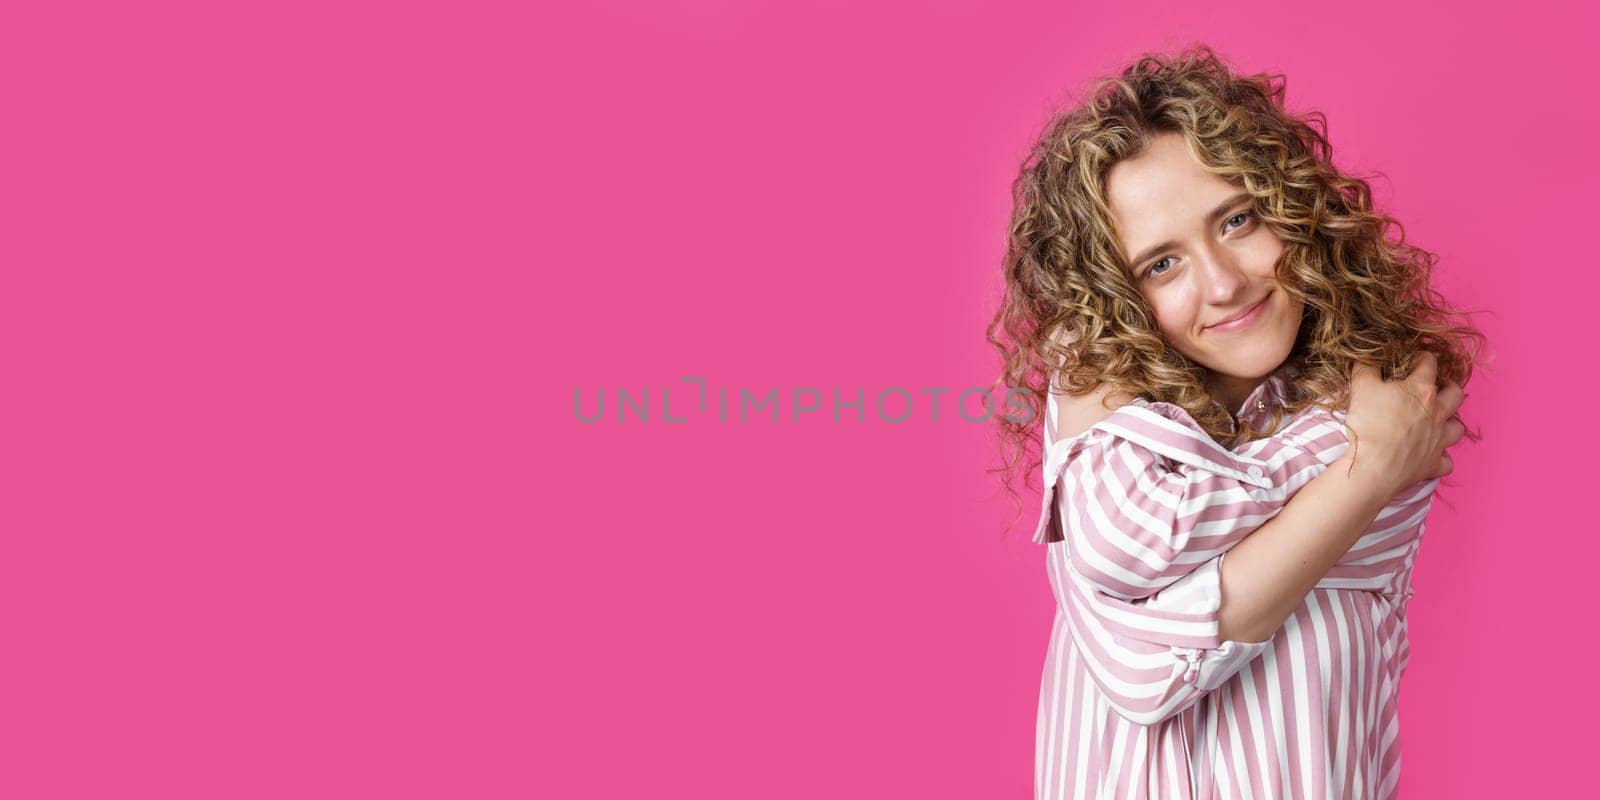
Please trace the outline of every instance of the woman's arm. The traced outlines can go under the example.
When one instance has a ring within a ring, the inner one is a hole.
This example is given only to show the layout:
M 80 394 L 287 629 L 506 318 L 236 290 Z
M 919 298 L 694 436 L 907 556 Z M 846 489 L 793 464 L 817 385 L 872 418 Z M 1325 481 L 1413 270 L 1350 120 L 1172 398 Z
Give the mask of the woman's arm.
M 1093 684 L 1113 711 L 1136 725 L 1154 725 L 1182 712 L 1215 689 L 1272 644 L 1221 641 L 1217 632 L 1218 586 L 1217 561 L 1208 562 L 1153 597 L 1131 602 L 1110 597 L 1093 589 L 1074 575 L 1061 547 L 1049 550 L 1053 576 L 1058 580 L 1059 616 Z
M 1128 600 L 1108 595 L 1077 575 L 1074 562 L 1060 550 L 1052 550 L 1052 577 L 1060 582 L 1061 610 L 1092 678 L 1115 711 L 1136 724 L 1152 724 L 1178 713 L 1231 677 L 1270 645 L 1270 637 L 1323 575 L 1391 505 L 1396 514 L 1431 492 L 1432 484 L 1416 484 L 1423 490 L 1391 499 L 1398 481 L 1431 477 L 1417 466 L 1430 463 L 1448 473 L 1448 459 L 1439 452 L 1460 436 L 1434 437 L 1430 456 L 1423 402 L 1410 409 L 1383 406 L 1405 394 L 1405 387 L 1377 387 L 1360 380 L 1362 401 L 1353 401 L 1352 410 L 1364 447 L 1359 454 L 1325 441 L 1326 452 L 1339 454 L 1331 469 L 1320 472 L 1277 515 L 1224 554 L 1219 554 L 1152 596 Z M 1099 401 L 1109 396 L 1102 391 L 1090 398 L 1069 399 L 1058 411 L 1057 430 L 1070 440 L 1109 414 Z M 1446 396 L 1439 398 L 1439 417 L 1452 413 L 1459 400 Z M 1396 455 L 1409 452 L 1411 463 Z
M 1402 509 L 1427 498 L 1436 482 L 1418 484 L 1419 490 L 1384 504 L 1389 485 L 1362 472 L 1347 474 L 1348 459 L 1340 459 L 1298 493 L 1279 514 L 1234 547 L 1150 597 L 1129 601 L 1103 594 L 1078 577 L 1062 549 L 1051 550 L 1053 574 L 1060 578 L 1061 612 L 1090 675 L 1113 711 L 1139 725 L 1156 724 L 1184 711 L 1273 646 L 1271 636 L 1327 570 L 1309 576 L 1310 585 L 1293 584 L 1297 569 L 1323 556 L 1290 567 L 1277 559 L 1303 559 L 1302 550 L 1330 543 L 1326 556 L 1330 564 L 1341 557 L 1346 547 L 1383 516 L 1406 517 Z M 1252 542 L 1271 542 L 1273 547 L 1252 547 Z M 1258 636 L 1247 625 L 1265 629 Z
M 1307 485 L 1275 518 L 1233 547 L 1220 571 L 1222 600 L 1219 612 L 1219 637 L 1251 643 L 1268 639 L 1376 519 L 1387 504 L 1410 505 L 1414 492 L 1400 490 L 1448 475 L 1453 468 L 1445 449 L 1460 440 L 1465 428 L 1453 418 L 1464 397 L 1458 384 L 1435 389 L 1435 359 L 1427 352 L 1404 380 L 1383 381 L 1375 368 L 1357 366 L 1352 382 L 1351 403 L 1346 422 L 1360 450 L 1348 450 L 1326 471 Z M 1430 494 L 1433 485 L 1421 487 Z
M 1126 399 L 1098 391 L 1059 402 L 1055 420 L 1057 439 L 1045 472 L 1051 477 L 1041 529 L 1055 527 L 1068 546 L 1049 549 L 1051 571 L 1066 628 L 1102 696 L 1116 713 L 1137 724 L 1153 724 L 1179 713 L 1224 682 L 1271 644 L 1228 640 L 1219 626 L 1220 568 L 1227 548 L 1258 528 L 1338 456 L 1336 450 L 1348 443 L 1342 423 L 1327 414 L 1309 413 L 1289 424 L 1250 459 L 1222 449 L 1179 406 L 1130 402 L 1110 411 L 1100 401 Z M 1121 578 L 1129 573 L 1149 582 L 1136 587 Z
M 1393 496 L 1389 478 L 1371 469 L 1353 470 L 1348 457 L 1342 457 L 1304 488 L 1276 517 L 1234 546 L 1220 569 L 1219 637 L 1251 644 L 1269 639 L 1326 573 L 1370 526 Z
M 1180 406 L 1112 395 L 1101 389 L 1076 397 L 1058 395 L 1057 440 L 1046 466 L 1046 517 L 1053 513 L 1057 483 L 1065 493 L 1062 525 L 1076 571 L 1105 594 L 1129 601 L 1149 597 L 1201 564 L 1219 556 L 1262 526 L 1338 458 L 1345 471 L 1344 492 L 1319 489 L 1292 518 L 1298 522 L 1323 521 L 1333 527 L 1304 547 L 1296 546 L 1306 538 L 1279 533 L 1256 545 L 1229 572 L 1252 566 L 1293 565 L 1268 585 L 1240 581 L 1240 595 L 1253 609 L 1229 629 L 1256 631 L 1250 621 L 1282 608 L 1284 618 L 1359 536 L 1401 488 L 1450 473 L 1446 450 L 1465 430 L 1453 416 L 1463 399 L 1459 385 L 1436 388 L 1435 357 L 1423 352 L 1408 378 L 1384 382 L 1375 368 L 1357 365 L 1352 378 L 1349 410 L 1342 421 L 1315 409 L 1297 417 L 1245 457 L 1220 447 Z M 1109 412 L 1102 400 L 1129 403 Z M 1361 443 L 1367 444 L 1356 470 Z M 1044 518 L 1035 539 L 1044 534 Z
M 1102 417 L 1085 430 L 1057 439 L 1045 468 L 1047 509 L 1061 490 L 1060 525 L 1077 572 L 1104 593 L 1127 601 L 1151 596 L 1204 563 L 1220 555 L 1279 512 L 1287 501 L 1329 465 L 1348 442 L 1343 425 L 1329 415 L 1302 414 L 1245 456 L 1222 447 L 1179 405 L 1136 398 L 1109 413 L 1094 394 L 1059 400 L 1062 430 L 1074 430 L 1085 406 Z M 1036 540 L 1044 534 L 1042 521 Z

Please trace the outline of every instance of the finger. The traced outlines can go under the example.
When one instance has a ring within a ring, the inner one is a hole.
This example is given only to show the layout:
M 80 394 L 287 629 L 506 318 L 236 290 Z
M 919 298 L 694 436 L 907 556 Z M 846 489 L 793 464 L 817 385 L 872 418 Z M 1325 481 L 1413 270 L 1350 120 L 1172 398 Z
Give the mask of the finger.
M 1447 417 L 1456 413 L 1464 401 L 1464 392 L 1461 386 L 1453 382 L 1449 382 L 1435 394 L 1435 410 L 1442 416 Z
M 1455 446 L 1463 437 L 1465 432 L 1465 426 L 1463 422 L 1456 418 L 1452 417 L 1445 422 L 1445 433 L 1442 440 L 1445 447 Z
M 1437 478 L 1443 478 L 1453 473 L 1453 459 L 1447 454 L 1443 454 L 1440 458 L 1439 466 L 1434 477 Z
M 1416 382 L 1431 388 L 1436 388 L 1437 380 L 1437 358 L 1432 351 L 1423 351 L 1413 359 L 1412 371 L 1407 375 L 1407 380 Z

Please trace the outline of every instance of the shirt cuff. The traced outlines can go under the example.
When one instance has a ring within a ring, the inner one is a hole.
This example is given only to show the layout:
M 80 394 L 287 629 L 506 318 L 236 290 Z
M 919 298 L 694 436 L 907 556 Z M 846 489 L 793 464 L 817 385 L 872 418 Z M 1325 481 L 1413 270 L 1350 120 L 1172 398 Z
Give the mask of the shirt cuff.
M 1271 638 L 1262 642 L 1244 642 L 1222 639 L 1216 648 L 1194 648 L 1172 647 L 1174 655 L 1188 663 L 1183 678 L 1203 691 L 1213 690 L 1225 682 L 1251 661 L 1274 645 Z M 1201 565 L 1145 601 L 1149 608 L 1163 611 L 1207 615 L 1214 619 L 1221 606 L 1220 567 L 1226 552 Z

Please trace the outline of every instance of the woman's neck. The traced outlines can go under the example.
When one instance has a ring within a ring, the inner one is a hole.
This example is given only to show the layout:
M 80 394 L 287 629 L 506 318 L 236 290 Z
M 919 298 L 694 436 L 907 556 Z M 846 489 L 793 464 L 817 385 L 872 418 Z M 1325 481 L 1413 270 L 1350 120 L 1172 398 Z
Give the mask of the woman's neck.
M 1222 376 L 1214 376 L 1211 385 L 1211 393 L 1216 400 L 1223 405 L 1228 414 L 1237 421 L 1237 412 L 1246 400 L 1265 379 L 1261 378 L 1251 379 Z

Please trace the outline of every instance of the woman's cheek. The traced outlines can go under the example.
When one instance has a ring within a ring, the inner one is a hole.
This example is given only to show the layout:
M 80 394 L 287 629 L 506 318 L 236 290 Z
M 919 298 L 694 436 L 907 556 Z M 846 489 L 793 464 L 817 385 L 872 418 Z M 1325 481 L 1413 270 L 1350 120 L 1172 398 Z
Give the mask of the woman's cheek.
M 1189 335 L 1183 326 L 1178 324 L 1174 320 L 1158 319 L 1158 327 L 1163 337 L 1181 353 L 1191 357 L 1189 351 Z
M 1156 307 L 1158 327 L 1165 338 L 1171 343 L 1186 343 L 1189 338 L 1189 323 L 1193 316 L 1188 312 L 1189 304 L 1169 302 Z

